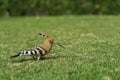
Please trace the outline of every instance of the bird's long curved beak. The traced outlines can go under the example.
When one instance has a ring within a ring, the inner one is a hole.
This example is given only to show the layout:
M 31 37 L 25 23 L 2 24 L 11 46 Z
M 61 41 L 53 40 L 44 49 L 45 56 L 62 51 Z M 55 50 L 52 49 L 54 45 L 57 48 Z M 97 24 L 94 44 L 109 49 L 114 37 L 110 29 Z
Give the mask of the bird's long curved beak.
M 59 43 L 57 42 L 55 42 L 53 43 L 65 49 L 65 47 Z

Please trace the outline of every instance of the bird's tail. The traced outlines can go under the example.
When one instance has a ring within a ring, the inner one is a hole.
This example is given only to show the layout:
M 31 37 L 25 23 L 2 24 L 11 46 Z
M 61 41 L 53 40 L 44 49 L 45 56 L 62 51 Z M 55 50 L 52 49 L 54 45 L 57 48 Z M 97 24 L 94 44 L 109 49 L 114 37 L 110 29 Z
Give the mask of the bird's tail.
M 10 56 L 10 58 L 14 58 L 19 56 L 19 54 L 15 54 L 17 55 Z
M 22 51 L 12 56 L 10 56 L 10 58 L 14 58 L 19 56 L 30 55 L 32 55 L 27 53 L 32 51 Z

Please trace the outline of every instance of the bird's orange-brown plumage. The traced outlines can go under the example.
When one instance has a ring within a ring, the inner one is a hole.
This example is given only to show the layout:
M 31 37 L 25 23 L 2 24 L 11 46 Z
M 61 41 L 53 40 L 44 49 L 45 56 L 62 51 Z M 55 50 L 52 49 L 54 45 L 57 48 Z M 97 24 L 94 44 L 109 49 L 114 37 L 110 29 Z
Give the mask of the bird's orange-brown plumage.
M 41 46 L 39 47 L 41 47 L 47 51 L 48 53 L 50 51 L 53 45 L 54 41 L 52 38 L 46 35 L 39 33 L 39 35 L 45 39 L 44 43 L 39 45 Z

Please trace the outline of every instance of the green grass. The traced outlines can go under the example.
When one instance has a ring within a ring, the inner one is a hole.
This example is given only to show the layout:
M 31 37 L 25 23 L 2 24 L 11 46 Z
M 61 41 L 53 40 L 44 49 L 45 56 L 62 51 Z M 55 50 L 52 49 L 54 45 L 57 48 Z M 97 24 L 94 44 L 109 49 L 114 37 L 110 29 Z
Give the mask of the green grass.
M 120 16 L 58 16 L 56 17 L 37 17 L 9 18 L 1 18 L 0 21 L 0 80 L 119 80 L 120 78 Z M 31 57 L 20 57 L 12 59 L 8 58 L 12 55 L 22 50 L 36 46 L 43 42 L 43 40 L 38 34 L 38 32 L 42 32 L 51 36 L 57 41 L 64 45 L 67 49 L 63 49 L 59 47 L 54 45 L 53 48 L 49 54 L 44 57 L 47 57 L 43 60 L 37 61 L 31 59 Z

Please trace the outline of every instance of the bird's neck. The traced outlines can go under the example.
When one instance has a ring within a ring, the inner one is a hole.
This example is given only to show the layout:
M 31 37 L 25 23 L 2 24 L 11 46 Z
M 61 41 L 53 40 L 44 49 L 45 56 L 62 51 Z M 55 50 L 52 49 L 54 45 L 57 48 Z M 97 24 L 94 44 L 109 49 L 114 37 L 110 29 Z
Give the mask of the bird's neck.
M 52 46 L 52 44 L 48 41 L 46 40 L 43 44 L 39 45 L 48 52 L 51 50 Z

